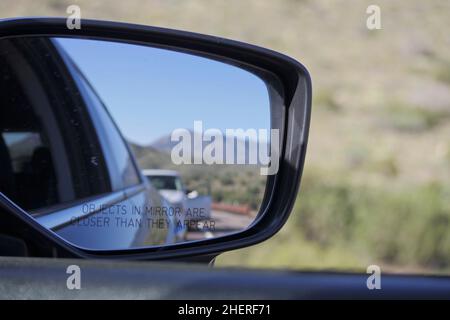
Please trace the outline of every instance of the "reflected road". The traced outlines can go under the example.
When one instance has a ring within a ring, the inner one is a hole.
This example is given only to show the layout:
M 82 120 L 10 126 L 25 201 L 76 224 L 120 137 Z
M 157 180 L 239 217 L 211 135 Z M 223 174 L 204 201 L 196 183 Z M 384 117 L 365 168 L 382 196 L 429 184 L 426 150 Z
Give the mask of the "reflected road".
M 186 240 L 190 241 L 193 240 L 198 240 L 212 238 L 222 236 L 233 232 L 240 231 L 246 228 L 253 222 L 254 218 L 253 216 L 246 215 L 233 213 L 224 211 L 212 210 L 211 213 L 211 218 L 207 222 L 214 221 L 214 228 L 203 230 L 189 230 L 186 236 Z M 199 221 L 199 224 L 202 224 L 202 221 Z

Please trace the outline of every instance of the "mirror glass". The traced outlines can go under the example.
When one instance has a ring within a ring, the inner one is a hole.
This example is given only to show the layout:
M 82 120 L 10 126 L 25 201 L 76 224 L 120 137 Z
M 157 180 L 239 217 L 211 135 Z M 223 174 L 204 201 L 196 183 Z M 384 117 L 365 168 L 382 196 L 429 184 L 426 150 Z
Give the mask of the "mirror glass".
M 249 68 L 193 54 L 148 46 L 109 41 L 77 38 L 21 37 L 0 40 L 0 191 L 44 226 L 76 246 L 98 250 L 111 250 L 164 245 L 214 238 L 245 230 L 255 221 L 263 200 L 267 179 L 278 170 L 278 130 L 271 128 L 271 102 L 273 95 L 261 76 Z

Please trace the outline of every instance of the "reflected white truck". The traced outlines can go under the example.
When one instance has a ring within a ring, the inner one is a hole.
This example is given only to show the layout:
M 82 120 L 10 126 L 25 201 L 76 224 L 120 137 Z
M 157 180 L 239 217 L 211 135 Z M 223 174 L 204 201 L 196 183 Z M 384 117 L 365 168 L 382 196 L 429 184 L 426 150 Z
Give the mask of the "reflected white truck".
M 143 174 L 148 178 L 150 183 L 159 191 L 160 195 L 170 202 L 172 206 L 181 208 L 183 213 L 182 223 L 185 227 L 190 221 L 207 220 L 211 219 L 211 197 L 208 195 L 199 195 L 198 191 L 187 190 L 182 181 L 180 174 L 176 171 L 172 170 L 154 169 L 143 170 Z M 188 230 L 184 230 L 185 233 Z

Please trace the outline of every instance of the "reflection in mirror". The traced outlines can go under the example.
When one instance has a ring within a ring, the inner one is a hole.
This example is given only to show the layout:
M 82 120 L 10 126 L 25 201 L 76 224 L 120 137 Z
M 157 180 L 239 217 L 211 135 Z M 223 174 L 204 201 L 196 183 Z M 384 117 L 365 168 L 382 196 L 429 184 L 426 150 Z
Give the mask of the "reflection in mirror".
M 0 40 L 0 165 L 0 191 L 45 226 L 76 246 L 99 250 L 110 250 L 163 245 L 213 238 L 245 230 L 255 219 L 263 199 L 268 175 L 275 174 L 278 166 L 278 130 L 271 130 L 270 98 L 265 82 L 250 71 L 218 61 L 190 54 L 145 46 L 97 40 L 39 37 L 23 37 Z

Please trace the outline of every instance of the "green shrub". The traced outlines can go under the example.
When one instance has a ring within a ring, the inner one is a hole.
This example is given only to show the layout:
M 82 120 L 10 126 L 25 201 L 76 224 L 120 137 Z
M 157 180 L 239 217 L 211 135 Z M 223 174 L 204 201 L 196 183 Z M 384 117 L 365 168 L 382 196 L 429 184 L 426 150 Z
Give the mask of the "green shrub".
M 450 112 L 439 110 L 431 110 L 424 107 L 408 105 L 400 101 L 393 101 L 386 107 L 383 121 L 387 124 L 387 126 L 399 131 L 415 133 L 422 132 L 433 128 L 450 117 Z
M 438 62 L 433 74 L 436 80 L 437 80 L 445 84 L 450 85 L 450 62 L 443 59 L 438 59 L 437 62 Z
M 340 111 L 341 107 L 334 97 L 334 93 L 332 90 L 326 89 L 321 89 L 316 92 L 313 97 L 313 105 L 316 106 L 316 105 L 322 107 L 327 110 L 332 111 Z

